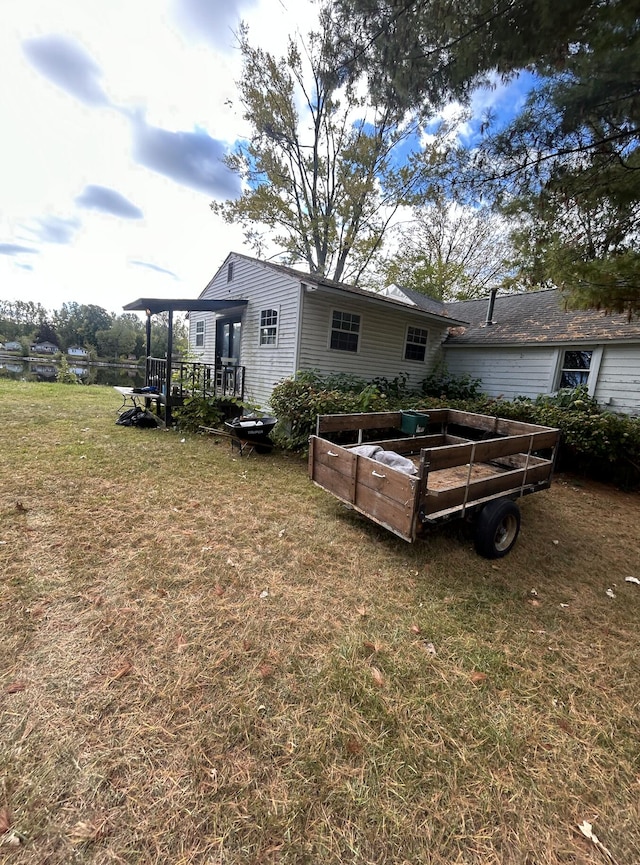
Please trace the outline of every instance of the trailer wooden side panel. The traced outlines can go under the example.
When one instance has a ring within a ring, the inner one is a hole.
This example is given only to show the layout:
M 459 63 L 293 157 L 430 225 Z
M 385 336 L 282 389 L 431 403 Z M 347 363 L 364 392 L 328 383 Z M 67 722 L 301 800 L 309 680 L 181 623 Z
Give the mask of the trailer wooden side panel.
M 312 435 L 310 446 L 310 476 L 315 483 L 381 525 L 408 541 L 413 540 L 413 528 L 418 477 L 407 475 L 366 457 Z
M 315 435 L 310 438 L 309 475 L 316 484 L 376 522 L 408 541 L 414 540 L 423 525 L 476 511 L 493 499 L 506 497 L 515 499 L 550 486 L 559 436 L 557 429 L 449 409 L 428 410 L 429 428 L 426 434 L 391 438 L 368 443 L 412 458 L 418 474 L 409 475 L 356 452 L 351 445 L 341 446 Z M 318 417 L 318 431 L 344 433 L 355 432 L 362 441 L 362 430 L 395 430 L 402 420 L 399 411 Z M 450 427 L 455 427 L 456 436 L 451 434 Z

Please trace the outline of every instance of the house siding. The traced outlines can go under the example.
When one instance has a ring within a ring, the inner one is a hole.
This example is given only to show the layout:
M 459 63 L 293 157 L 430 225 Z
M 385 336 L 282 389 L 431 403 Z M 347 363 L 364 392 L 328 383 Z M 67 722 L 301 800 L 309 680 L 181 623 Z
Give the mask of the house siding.
M 417 387 L 432 368 L 446 333 L 446 328 L 402 309 L 384 309 L 348 296 L 330 295 L 317 291 L 303 293 L 303 307 L 299 369 L 313 369 L 325 374 L 344 372 L 368 379 L 380 376 L 392 378 L 402 372 L 408 373 L 408 382 L 411 387 Z M 329 342 L 333 310 L 361 315 L 359 346 L 357 353 L 329 349 Z M 407 325 L 423 328 L 428 331 L 425 362 L 409 361 L 403 359 Z
M 275 382 L 294 374 L 296 370 L 297 329 L 300 283 L 294 278 L 243 258 L 230 256 L 201 295 L 202 299 L 247 299 L 248 303 L 243 311 L 239 363 L 245 367 L 245 400 L 266 408 Z M 192 354 L 207 363 L 214 364 L 216 354 L 215 341 L 216 319 L 227 317 L 228 313 L 220 314 L 195 312 L 190 315 L 190 347 Z M 267 308 L 278 309 L 278 322 L 277 345 L 259 346 L 260 311 Z M 197 321 L 205 321 L 205 346 L 201 348 L 195 346 Z M 227 282 L 228 264 L 233 261 L 233 280 Z
M 598 365 L 594 373 L 598 378 L 589 384 L 589 390 L 600 404 L 612 411 L 640 416 L 640 347 L 636 345 L 596 345 L 591 343 L 586 345 L 570 344 L 559 346 L 527 346 L 522 348 L 474 347 L 455 348 L 443 346 L 443 355 L 448 370 L 455 375 L 468 374 L 481 380 L 482 390 L 490 396 L 511 399 L 517 396 L 536 397 L 541 394 L 549 394 L 557 389 L 561 359 L 565 351 L 574 348 L 594 351 L 594 365 L 597 358 Z
M 640 415 L 640 345 L 611 345 L 605 347 L 602 357 L 595 392 L 596 399 L 611 411 Z
M 517 396 L 534 398 L 542 393 L 548 393 L 553 390 L 556 373 L 558 350 L 553 346 L 517 348 L 476 347 L 459 349 L 449 348 L 445 345 L 443 349 L 444 360 L 449 371 L 456 376 L 467 374 L 481 380 L 482 390 L 490 396 L 511 399 Z

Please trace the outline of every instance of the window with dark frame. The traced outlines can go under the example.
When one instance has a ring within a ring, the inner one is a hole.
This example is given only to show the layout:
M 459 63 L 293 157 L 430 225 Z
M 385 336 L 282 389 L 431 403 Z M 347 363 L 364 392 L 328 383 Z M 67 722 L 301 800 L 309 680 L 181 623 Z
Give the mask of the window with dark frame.
M 410 360 L 424 362 L 426 355 L 426 350 L 428 335 L 428 331 L 423 328 L 408 326 L 405 345 L 404 360 Z
M 232 261 L 228 263 L 227 274 L 227 282 L 231 282 L 233 280 L 233 276 L 234 264 Z
M 205 322 L 203 321 L 197 321 L 195 325 L 195 347 L 204 347 L 205 326 Z
M 559 388 L 574 388 L 579 386 L 588 384 L 590 370 L 593 353 L 592 351 L 569 350 L 564 352 L 563 360 L 560 375 Z
M 361 318 L 359 314 L 336 311 L 332 313 L 332 321 L 330 341 L 330 348 L 336 350 L 352 352 L 357 353 L 358 349 L 360 326 L 360 322 Z
M 276 346 L 277 342 L 278 310 L 274 309 L 265 309 L 260 312 L 260 339 L 259 343 L 261 346 L 266 345 Z

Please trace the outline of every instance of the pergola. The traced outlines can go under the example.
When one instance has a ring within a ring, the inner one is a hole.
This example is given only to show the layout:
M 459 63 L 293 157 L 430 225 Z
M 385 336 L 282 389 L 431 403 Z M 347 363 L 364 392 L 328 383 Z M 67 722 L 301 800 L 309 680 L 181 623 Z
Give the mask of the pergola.
M 145 385 L 148 385 L 149 363 L 151 352 L 151 315 L 168 312 L 168 326 L 166 360 L 166 382 L 165 423 L 168 427 L 171 422 L 171 366 L 173 351 L 173 312 L 185 312 L 204 311 L 217 313 L 248 305 L 248 301 L 244 299 L 228 299 L 224 300 L 210 299 L 177 299 L 155 298 L 140 298 L 122 307 L 126 311 L 140 311 L 146 313 L 146 358 Z

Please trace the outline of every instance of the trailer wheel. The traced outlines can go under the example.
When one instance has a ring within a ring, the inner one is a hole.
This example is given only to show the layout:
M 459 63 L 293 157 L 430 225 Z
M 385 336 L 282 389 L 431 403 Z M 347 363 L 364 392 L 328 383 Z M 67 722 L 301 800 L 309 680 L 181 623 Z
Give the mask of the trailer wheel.
M 485 558 L 494 559 L 503 557 L 509 553 L 517 539 L 520 527 L 520 511 L 516 504 L 509 499 L 502 498 L 488 503 L 481 511 L 475 526 L 475 547 L 477 552 Z

